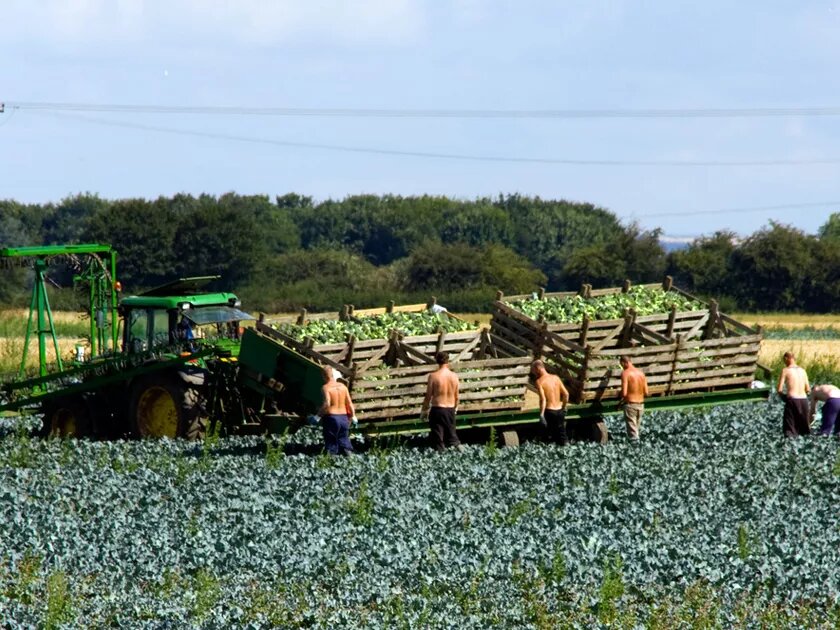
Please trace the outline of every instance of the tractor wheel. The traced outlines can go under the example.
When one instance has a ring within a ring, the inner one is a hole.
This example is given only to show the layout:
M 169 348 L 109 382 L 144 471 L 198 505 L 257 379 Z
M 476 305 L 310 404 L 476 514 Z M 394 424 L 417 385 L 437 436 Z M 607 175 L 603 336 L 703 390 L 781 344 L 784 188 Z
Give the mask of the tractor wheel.
M 147 377 L 133 386 L 130 408 L 130 420 L 137 435 L 142 438 L 183 437 L 190 439 L 200 439 L 204 434 L 205 420 L 201 417 L 200 396 L 198 391 L 175 374 L 169 373 Z
M 80 398 L 72 398 L 63 400 L 58 400 L 46 406 L 44 410 L 42 426 L 40 433 L 43 437 L 80 438 L 89 437 L 91 426 L 91 415 L 84 400 Z
M 500 437 L 501 442 L 503 447 L 509 448 L 518 447 L 520 443 L 518 432 L 515 430 L 507 430 L 501 432 Z

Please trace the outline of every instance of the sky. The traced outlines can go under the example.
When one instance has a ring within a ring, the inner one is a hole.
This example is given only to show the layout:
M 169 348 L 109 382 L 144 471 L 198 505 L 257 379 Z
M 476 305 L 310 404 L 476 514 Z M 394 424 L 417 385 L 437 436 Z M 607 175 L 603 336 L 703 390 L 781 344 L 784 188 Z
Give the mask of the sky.
M 106 198 L 153 197 L 178 193 L 303 194 L 322 200 L 356 194 L 443 195 L 461 199 L 512 194 L 592 203 L 646 229 L 660 228 L 671 237 L 703 236 L 725 228 L 746 236 L 776 220 L 814 234 L 840 204 L 840 0 L 747 1 L 540 0 L 3 0 L 0 12 L 0 136 L 0 198 L 42 203 L 89 191 Z

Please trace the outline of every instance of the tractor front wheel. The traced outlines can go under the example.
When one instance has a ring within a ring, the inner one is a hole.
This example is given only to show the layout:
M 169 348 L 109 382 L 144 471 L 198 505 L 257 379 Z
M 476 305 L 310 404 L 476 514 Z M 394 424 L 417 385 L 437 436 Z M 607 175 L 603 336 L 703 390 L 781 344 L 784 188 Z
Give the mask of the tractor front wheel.
M 190 439 L 201 439 L 204 435 L 205 420 L 201 414 L 200 395 L 197 389 L 184 381 L 175 373 L 148 377 L 136 383 L 133 387 L 129 410 L 130 420 L 137 435 L 142 438 L 183 437 Z

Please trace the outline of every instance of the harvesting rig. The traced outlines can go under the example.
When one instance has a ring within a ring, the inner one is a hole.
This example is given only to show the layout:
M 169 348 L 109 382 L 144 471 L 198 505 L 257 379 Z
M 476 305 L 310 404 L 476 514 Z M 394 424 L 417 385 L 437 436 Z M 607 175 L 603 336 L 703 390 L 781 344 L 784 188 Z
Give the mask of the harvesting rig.
M 350 385 L 360 420 L 359 431 L 372 436 L 423 433 L 429 426 L 418 418 L 427 376 L 435 367 L 434 352 L 447 350 L 463 384 L 457 429 L 498 427 L 504 445 L 518 445 L 518 430 L 534 431 L 540 412 L 527 399 L 531 360 L 541 356 L 566 381 L 573 396 L 567 415 L 576 438 L 606 442 L 605 414 L 619 413 L 615 365 L 619 354 L 630 353 L 646 369 L 655 395 L 646 402 L 647 409 L 671 409 L 768 398 L 768 388 L 751 388 L 762 334 L 718 313 L 716 308 L 644 319 L 627 314 L 621 320 L 555 327 L 531 319 L 497 299 L 491 329 L 408 337 L 394 330 L 389 338 L 320 345 L 286 335 L 276 323 L 258 320 L 241 310 L 236 294 L 207 290 L 215 276 L 180 279 L 137 295 L 121 297 L 113 248 L 95 244 L 1 249 L 0 262 L 32 266 L 35 275 L 22 361 L 16 375 L 0 382 L 0 410 L 42 414 L 42 435 L 85 437 L 181 437 L 195 440 L 218 427 L 224 434 L 294 430 L 321 405 L 322 368 L 334 368 Z M 58 262 L 73 269 L 75 283 L 87 291 L 90 350 L 77 348 L 73 359 L 62 359 L 46 289 L 48 267 Z M 345 307 L 338 318 L 355 318 L 428 307 L 432 304 L 354 311 Z M 39 358 L 37 372 L 26 367 L 31 336 L 38 338 Z M 308 315 L 304 310 L 297 318 L 298 323 L 331 316 Z M 48 344 L 52 343 L 55 361 L 48 361 Z

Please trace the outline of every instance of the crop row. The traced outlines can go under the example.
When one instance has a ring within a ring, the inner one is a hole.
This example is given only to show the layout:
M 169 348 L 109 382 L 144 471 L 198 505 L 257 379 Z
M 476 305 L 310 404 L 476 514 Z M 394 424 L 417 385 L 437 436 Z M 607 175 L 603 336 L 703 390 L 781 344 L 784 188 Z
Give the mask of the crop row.
M 639 316 L 669 312 L 674 306 L 679 311 L 701 310 L 705 308 L 701 303 L 690 299 L 677 292 L 642 286 L 634 286 L 627 292 L 585 298 L 579 295 L 561 297 L 547 296 L 541 299 L 537 296 L 507 303 L 512 307 L 533 319 L 545 318 L 549 323 L 575 323 L 583 321 L 584 317 L 594 320 L 618 319 L 624 316 L 625 309 L 634 309 Z
M 375 448 L 354 457 L 335 459 L 298 453 L 319 442 L 317 433 L 301 433 L 285 444 L 256 438 L 230 438 L 198 445 L 178 441 L 134 442 L 40 441 L 13 432 L 0 439 L 0 608 L 10 628 L 65 622 L 78 625 L 194 626 L 438 627 L 543 626 L 659 623 L 668 628 L 705 614 L 711 626 L 732 626 L 763 614 L 784 625 L 830 626 L 840 620 L 840 530 L 835 526 L 840 477 L 837 440 L 822 439 L 781 440 L 779 405 L 762 403 L 695 411 L 651 413 L 645 417 L 641 444 L 627 443 L 618 424 L 609 420 L 617 435 L 608 446 L 580 444 L 564 448 L 538 443 L 500 450 L 490 443 L 440 455 L 408 446 L 392 450 Z
M 358 340 L 387 339 L 395 330 L 405 335 L 424 335 L 437 333 L 440 329 L 446 332 L 460 332 L 475 328 L 471 324 L 443 313 L 436 313 L 429 311 L 422 312 L 405 312 L 387 313 L 382 315 L 353 317 L 345 320 L 315 320 L 302 325 L 286 324 L 279 326 L 280 331 L 300 341 L 308 337 L 318 344 L 337 343 L 345 342 L 351 334 Z

